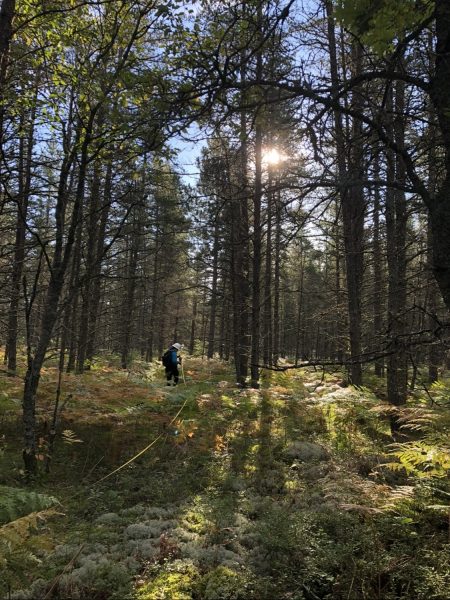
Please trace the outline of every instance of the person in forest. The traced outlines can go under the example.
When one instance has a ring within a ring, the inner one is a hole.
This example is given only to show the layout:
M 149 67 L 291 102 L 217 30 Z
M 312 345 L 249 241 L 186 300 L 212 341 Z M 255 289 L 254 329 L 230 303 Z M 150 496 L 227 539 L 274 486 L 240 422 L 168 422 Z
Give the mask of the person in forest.
M 166 377 L 167 381 L 167 386 L 170 386 L 173 377 L 175 387 L 178 383 L 179 379 L 179 374 L 178 365 L 181 365 L 181 356 L 177 353 L 181 350 L 182 346 L 180 343 L 175 343 L 169 347 L 162 357 L 162 361 L 165 368 Z

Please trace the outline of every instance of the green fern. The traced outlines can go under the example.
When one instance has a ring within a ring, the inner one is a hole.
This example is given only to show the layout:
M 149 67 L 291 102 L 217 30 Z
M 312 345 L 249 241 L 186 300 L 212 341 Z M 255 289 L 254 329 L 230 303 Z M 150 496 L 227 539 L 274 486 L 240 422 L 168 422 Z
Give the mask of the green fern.
M 398 462 L 390 462 L 385 465 L 392 470 L 398 470 L 405 469 L 407 474 L 420 478 L 433 478 L 446 477 L 450 470 L 450 448 L 431 443 L 427 440 L 421 441 L 412 441 L 394 445 L 393 450 L 390 454 L 398 459 Z
M 5 486 L 0 486 L 0 525 L 14 521 L 31 513 L 38 512 L 59 504 L 58 500 L 54 497 L 27 490 Z
M 429 391 L 432 398 L 436 405 L 440 407 L 448 410 L 450 403 L 450 382 L 440 380 L 433 383 Z

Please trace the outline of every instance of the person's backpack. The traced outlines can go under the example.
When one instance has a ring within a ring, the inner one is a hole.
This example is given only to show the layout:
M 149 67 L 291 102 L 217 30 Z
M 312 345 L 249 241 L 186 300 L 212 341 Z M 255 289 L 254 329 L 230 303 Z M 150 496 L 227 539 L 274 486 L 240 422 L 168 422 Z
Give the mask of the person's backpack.
M 172 362 L 171 357 L 171 350 L 167 350 L 163 355 L 161 358 L 161 359 L 163 366 L 167 367 L 171 366 Z

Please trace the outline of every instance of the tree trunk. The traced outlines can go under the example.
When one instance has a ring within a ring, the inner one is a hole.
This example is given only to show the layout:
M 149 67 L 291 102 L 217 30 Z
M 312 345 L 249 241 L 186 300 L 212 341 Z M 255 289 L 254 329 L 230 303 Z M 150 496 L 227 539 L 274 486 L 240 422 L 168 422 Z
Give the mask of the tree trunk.
M 103 195 L 103 205 L 101 210 L 99 230 L 97 236 L 97 245 L 95 253 L 95 261 L 92 278 L 92 296 L 89 309 L 89 328 L 86 351 L 86 360 L 91 363 L 95 352 L 99 317 L 99 312 L 101 296 L 101 274 L 102 262 L 104 259 L 106 230 L 108 219 L 110 213 L 112 186 L 112 170 L 113 168 L 112 159 L 110 158 L 107 165 Z
M 383 309 L 383 300 L 384 295 L 383 291 L 382 270 L 382 254 L 380 236 L 380 194 L 379 187 L 375 186 L 374 194 L 373 217 L 373 269 L 374 273 L 373 286 L 373 312 L 374 334 L 374 340 L 376 347 L 379 345 L 377 341 L 381 333 L 383 325 L 383 319 L 382 315 Z M 375 360 L 375 375 L 382 378 L 384 374 L 384 360 L 382 358 Z M 379 162 L 379 156 L 377 152 L 374 165 L 374 179 L 378 180 L 380 175 Z
M 226 343 L 226 321 L 229 321 L 228 316 L 227 280 L 226 276 L 224 276 L 222 282 L 221 291 L 222 303 L 220 315 L 220 327 L 219 338 L 220 342 L 219 349 L 219 358 L 224 359 Z
M 335 290 L 336 296 L 335 311 L 335 355 L 338 361 L 342 362 L 344 353 L 345 341 L 345 325 L 342 321 L 342 309 L 341 305 L 342 299 L 342 292 L 341 281 L 342 277 L 341 254 L 341 241 L 342 237 L 340 211 L 341 212 L 339 200 L 336 203 L 336 211 L 333 236 L 335 249 Z
M 66 369 L 67 373 L 71 372 L 75 369 L 78 346 L 78 340 L 77 335 L 79 319 L 79 311 L 80 289 L 78 284 L 80 277 L 82 246 L 82 227 L 79 227 L 76 236 L 76 241 L 74 247 L 72 259 L 72 266 L 70 276 L 70 288 L 72 295 L 70 305 L 70 316 L 68 322 L 69 331 L 68 340 L 68 357 Z M 82 216 L 82 209 L 80 209 L 80 219 Z
M 25 256 L 25 247 L 26 229 L 31 183 L 31 164 L 34 140 L 34 134 L 38 77 L 36 83 L 36 93 L 30 115 L 29 131 L 26 142 L 26 157 L 25 153 L 25 140 L 21 136 L 19 148 L 19 191 L 17 199 L 17 212 L 15 246 L 12 271 L 11 294 L 8 317 L 8 329 L 6 349 L 8 360 L 8 374 L 16 375 L 17 361 L 17 345 L 18 313 L 21 291 L 20 292 Z
M 155 332 L 157 320 L 159 316 L 160 295 L 159 284 L 159 273 L 160 269 L 159 260 L 159 246 L 160 242 L 158 228 L 155 235 L 155 243 L 152 274 L 152 282 L 151 286 L 152 290 L 148 337 L 147 346 L 147 361 L 151 362 L 153 361 L 155 341 Z M 157 205 L 155 218 L 158 223 L 158 207 Z M 158 353 L 161 357 L 162 352 Z
M 348 180 L 343 198 L 342 207 L 347 286 L 348 299 L 351 364 L 350 368 L 351 382 L 355 385 L 362 385 L 362 369 L 360 359 L 362 352 L 361 296 L 364 259 L 364 248 L 363 244 L 364 232 L 364 215 L 365 209 L 362 182 L 364 176 L 363 167 L 363 137 L 362 124 L 358 119 L 354 119 L 352 126 L 349 161 L 347 174 Z M 355 43 L 353 47 L 353 59 L 354 75 L 360 74 L 362 67 L 362 55 L 360 45 Z M 362 109 L 362 98 L 358 89 L 354 89 L 351 106 L 359 113 Z
M 270 172 L 269 179 L 267 205 L 266 245 L 265 258 L 264 285 L 264 301 L 263 306 L 264 310 L 263 317 L 263 361 L 264 365 L 268 365 L 272 364 L 272 254 L 273 250 L 272 243 L 272 217 L 273 199 L 272 180 Z
M 215 343 L 216 315 L 217 309 L 217 292 L 218 270 L 219 239 L 219 232 L 218 217 L 216 216 L 214 229 L 213 250 L 213 261 L 212 284 L 211 297 L 210 316 L 208 342 L 207 357 L 209 359 L 214 357 Z
M 191 322 L 190 340 L 189 347 L 189 353 L 193 356 L 195 349 L 195 340 L 196 330 L 197 308 L 197 304 L 198 302 L 197 295 L 195 295 L 193 301 L 192 315 Z
M 66 190 L 68 175 L 75 156 L 74 150 L 70 154 L 65 156 L 61 169 L 55 213 L 56 229 L 56 235 L 50 275 L 40 328 L 40 332 L 37 347 L 34 355 L 29 361 L 25 379 L 23 401 L 24 444 L 23 456 L 25 472 L 29 474 L 35 473 L 37 469 L 36 446 L 36 419 L 35 414 L 36 396 L 42 368 L 58 314 L 58 307 L 67 268 L 70 259 L 77 230 L 80 225 L 80 214 L 84 196 L 85 181 L 88 158 L 88 150 L 90 142 L 94 116 L 92 112 L 87 125 L 84 140 L 82 144 L 79 164 L 78 181 L 67 238 L 64 234 L 65 212 L 67 204 Z M 74 148 L 78 147 L 75 141 Z
M 303 296 L 304 276 L 305 260 L 302 246 L 300 246 L 300 251 L 299 262 L 300 264 L 298 286 L 297 305 L 296 328 L 297 332 L 295 348 L 295 365 L 297 365 L 302 353 L 305 353 L 303 330 L 303 315 L 304 303 Z
M 438 324 L 438 320 L 436 315 L 438 303 L 438 291 L 435 279 L 432 274 L 432 265 L 433 261 L 432 254 L 432 230 L 428 219 L 427 226 L 427 249 L 426 253 L 427 279 L 428 284 L 426 308 L 427 310 L 427 326 L 430 331 L 434 332 Z M 433 383 L 437 381 L 439 376 L 439 365 L 442 360 L 439 342 L 437 338 L 430 346 L 428 352 L 428 379 L 429 383 Z M 432 142 L 430 146 L 429 166 L 429 187 L 430 191 L 434 190 L 436 182 L 436 165 L 435 146 Z
M 280 289 L 281 267 L 281 193 L 279 187 L 276 192 L 275 211 L 275 254 L 274 277 L 274 295 L 273 318 L 273 364 L 277 365 L 280 357 L 280 323 L 281 319 L 280 310 Z M 280 181 L 278 181 L 278 186 L 280 185 Z
M 350 372 L 352 384 L 362 385 L 362 369 L 359 360 L 361 353 L 361 291 L 363 266 L 364 203 L 362 185 L 361 181 L 363 176 L 362 167 L 363 163 L 362 130 L 361 123 L 355 118 L 353 122 L 349 161 L 347 167 L 346 160 L 346 146 L 344 130 L 342 122 L 342 115 L 338 109 L 334 113 L 337 165 L 343 222 L 344 243 L 346 263 L 347 286 L 351 363 Z M 328 20 L 328 43 L 329 47 L 331 80 L 333 89 L 336 93 L 340 83 L 339 79 L 337 57 L 334 21 L 332 0 L 326 0 L 325 4 Z M 353 67 L 355 75 L 361 72 L 362 64 L 361 47 L 355 42 L 353 46 Z M 357 87 L 353 92 L 352 106 L 356 111 L 361 110 L 362 99 Z
M 133 232 L 131 235 L 127 272 L 126 288 L 122 306 L 121 317 L 122 334 L 121 337 L 121 369 L 127 369 L 129 365 L 130 343 L 133 324 L 136 283 L 136 277 L 138 253 L 138 247 L 139 233 Z
M 386 204 L 386 235 L 388 270 L 388 327 L 391 337 L 391 346 L 397 351 L 388 357 L 387 364 L 387 385 L 388 401 L 395 406 L 400 406 L 406 403 L 407 387 L 407 356 L 403 343 L 403 338 L 406 328 L 406 231 L 407 219 L 405 193 L 392 187 L 387 189 Z M 395 141 L 401 149 L 404 145 L 404 82 L 397 82 L 395 92 L 395 107 L 396 115 L 393 125 Z M 399 155 L 394 156 L 393 152 L 388 151 L 388 157 L 387 178 L 388 184 L 396 182 L 405 183 L 406 177 L 404 162 Z M 393 432 L 397 431 L 398 425 L 395 418 L 390 421 Z M 387 102 L 387 111 L 392 112 L 393 106 L 392 99 Z
M 5 111 L 4 108 L 5 99 L 4 95 L 5 91 L 9 57 L 9 50 L 10 44 L 13 34 L 12 22 L 15 14 L 15 10 L 16 0 L 2 0 L 0 12 L 0 183 L 2 182 L 3 164 L 4 159 L 3 146 L 4 120 Z
M 231 199 L 232 225 L 232 247 L 231 266 L 233 275 L 232 279 L 233 301 L 233 351 L 237 384 L 245 387 L 248 370 L 249 346 L 249 248 L 249 232 L 248 199 L 249 195 L 247 171 L 248 166 L 246 110 L 241 109 L 240 120 L 240 138 L 239 161 L 240 179 L 237 185 L 238 189 Z M 245 83 L 246 79 L 245 64 L 246 58 L 243 51 L 240 74 L 241 82 Z M 245 91 L 241 93 L 243 106 L 245 104 Z
M 260 322 L 261 300 L 261 239 L 262 235 L 261 226 L 262 177 L 262 116 L 263 108 L 261 103 L 257 110 L 255 118 L 255 165 L 253 207 L 253 232 L 252 291 L 252 318 L 251 341 L 251 386 L 254 388 L 259 388 L 259 370 L 258 366 L 260 359 L 260 332 L 261 326 Z M 256 80 L 260 81 L 262 77 L 262 53 L 260 47 L 256 57 Z M 261 29 L 262 7 L 258 4 L 257 22 L 258 35 Z
M 83 283 L 82 296 L 81 316 L 79 324 L 78 346 L 76 366 L 76 373 L 81 374 L 84 372 L 86 357 L 89 332 L 92 298 L 92 281 L 97 259 L 96 250 L 99 244 L 98 237 L 99 233 L 98 220 L 98 212 L 100 200 L 100 166 L 98 158 L 94 164 L 94 168 L 89 207 L 89 212 L 87 216 L 87 242 L 84 279 Z
M 446 306 L 450 311 L 450 166 L 450 28 L 450 3 L 446 0 L 435 0 L 436 31 L 435 70 L 434 77 L 431 78 L 431 95 L 445 150 L 445 170 L 446 174 L 436 194 L 428 199 L 428 205 L 432 238 L 433 270 Z

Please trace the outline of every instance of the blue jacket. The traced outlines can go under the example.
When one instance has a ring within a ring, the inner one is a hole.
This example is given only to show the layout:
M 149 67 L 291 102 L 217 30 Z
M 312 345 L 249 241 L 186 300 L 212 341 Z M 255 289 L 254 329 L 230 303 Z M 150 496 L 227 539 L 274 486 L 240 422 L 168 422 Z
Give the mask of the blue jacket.
M 170 365 L 175 368 L 178 364 L 178 360 L 177 351 L 176 349 L 169 349 L 170 353 Z

